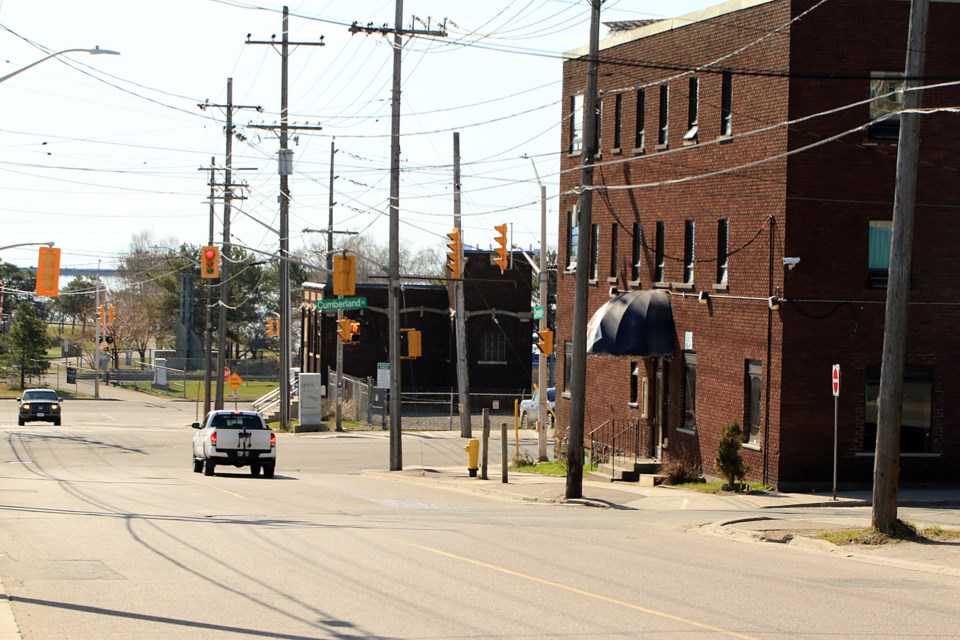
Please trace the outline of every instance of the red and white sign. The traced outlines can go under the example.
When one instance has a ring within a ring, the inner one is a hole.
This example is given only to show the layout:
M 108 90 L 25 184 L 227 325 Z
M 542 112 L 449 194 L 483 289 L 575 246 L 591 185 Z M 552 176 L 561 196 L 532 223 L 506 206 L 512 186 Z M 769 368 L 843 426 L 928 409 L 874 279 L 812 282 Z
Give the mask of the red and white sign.
M 835 363 L 832 367 L 832 391 L 834 397 L 838 397 L 840 392 L 840 365 Z
M 231 372 L 229 368 L 228 367 L 224 367 L 223 375 L 224 381 L 228 380 L 231 376 Z

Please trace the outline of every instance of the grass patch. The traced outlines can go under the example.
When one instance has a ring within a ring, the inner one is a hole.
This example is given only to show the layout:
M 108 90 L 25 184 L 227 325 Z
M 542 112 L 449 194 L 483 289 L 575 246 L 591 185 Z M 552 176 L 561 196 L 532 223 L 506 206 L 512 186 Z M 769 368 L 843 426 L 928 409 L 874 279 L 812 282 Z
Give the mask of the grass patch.
M 891 532 L 886 533 L 870 527 L 839 530 L 827 530 L 816 532 L 814 539 L 824 540 L 838 546 L 855 544 L 866 545 L 878 545 L 908 542 L 928 543 L 956 541 L 960 539 L 960 530 L 950 529 L 944 529 L 938 525 L 919 528 L 913 523 L 897 520 Z
M 567 465 L 565 459 L 542 462 L 534 462 L 530 456 L 526 455 L 520 460 L 520 464 L 516 464 L 512 467 L 514 471 L 524 473 L 532 473 L 560 477 L 566 477 L 567 473 Z M 590 470 L 589 463 L 585 463 L 583 471 L 585 476 Z
M 719 481 L 717 482 L 691 482 L 674 485 L 675 487 L 707 494 L 753 493 L 754 492 L 766 492 L 772 490 L 761 483 L 752 483 L 746 482 L 739 485 L 740 489 L 736 492 L 725 489 L 727 485 L 725 482 Z

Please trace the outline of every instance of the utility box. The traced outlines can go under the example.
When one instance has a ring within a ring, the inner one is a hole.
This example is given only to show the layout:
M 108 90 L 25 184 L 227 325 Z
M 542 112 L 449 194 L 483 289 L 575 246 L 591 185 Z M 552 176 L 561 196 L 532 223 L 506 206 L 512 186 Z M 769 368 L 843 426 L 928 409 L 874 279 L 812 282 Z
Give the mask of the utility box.
M 322 400 L 323 396 L 322 373 L 299 373 L 299 427 L 312 427 L 319 428 L 322 424 Z

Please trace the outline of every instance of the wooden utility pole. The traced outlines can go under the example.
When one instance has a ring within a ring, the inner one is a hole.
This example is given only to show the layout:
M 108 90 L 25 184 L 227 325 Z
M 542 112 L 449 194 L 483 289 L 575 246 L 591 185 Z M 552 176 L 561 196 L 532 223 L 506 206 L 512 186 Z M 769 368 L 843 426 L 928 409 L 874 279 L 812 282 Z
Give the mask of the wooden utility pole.
M 205 297 L 204 334 L 204 396 L 203 413 L 204 417 L 210 411 L 212 402 L 211 383 L 212 353 L 212 310 L 213 288 L 212 284 L 204 281 Z M 216 186 L 215 157 L 211 157 L 210 169 L 210 183 L 209 222 L 208 245 L 213 245 L 215 240 L 215 190 Z
M 584 440 L 586 352 L 586 337 L 589 266 L 591 244 L 593 167 L 596 150 L 596 117 L 600 5 L 602 0 L 590 0 L 591 15 L 586 92 L 584 103 L 582 163 L 579 200 L 577 261 L 575 281 L 575 296 L 572 347 L 571 395 L 567 450 L 567 469 L 565 497 L 569 499 L 582 497 Z
M 468 366 L 467 365 L 467 343 L 465 322 L 466 316 L 462 275 L 465 268 L 462 235 L 462 231 L 460 236 L 458 263 L 461 269 L 461 278 L 453 281 L 454 297 L 454 314 L 457 351 L 457 373 L 461 437 L 466 438 L 472 437 L 472 426 L 470 410 Z M 459 132 L 454 132 L 453 136 L 454 154 L 454 227 L 461 232 L 461 182 Z
M 400 283 L 399 248 L 399 195 L 400 173 L 401 68 L 403 45 L 403 35 L 428 35 L 436 37 L 446 37 L 446 30 L 428 30 L 402 29 L 403 11 L 403 0 L 396 0 L 394 28 L 369 26 L 362 27 L 355 21 L 348 30 L 352 33 L 363 32 L 369 34 L 393 34 L 393 73 L 391 111 L 391 154 L 389 209 L 388 310 L 388 329 L 390 380 L 389 397 L 390 419 L 390 454 L 389 467 L 391 471 L 402 470 L 401 423 L 401 398 L 399 329 Z
M 875 529 L 890 532 L 897 521 L 897 514 L 903 381 L 916 192 L 916 183 L 919 147 L 920 115 L 916 111 L 921 105 L 921 81 L 924 70 L 928 8 L 928 0 L 912 0 L 906 57 L 903 108 L 900 119 L 892 232 L 885 315 L 885 326 L 878 403 L 878 422 L 874 472 L 873 502 L 871 524 Z
M 284 5 L 282 15 L 281 61 L 281 109 L 279 163 L 280 189 L 279 269 L 279 346 L 279 400 L 280 426 L 281 430 L 290 430 L 290 358 L 292 350 L 291 337 L 290 265 L 289 258 L 289 217 L 290 195 L 288 179 L 293 169 L 293 151 L 288 148 L 288 64 L 290 44 L 301 46 L 325 46 L 321 38 L 319 42 L 306 42 L 290 43 L 288 27 L 289 17 L 288 7 Z M 246 44 L 277 44 L 272 41 L 253 41 L 248 38 Z M 321 127 L 296 127 L 301 128 L 319 129 Z

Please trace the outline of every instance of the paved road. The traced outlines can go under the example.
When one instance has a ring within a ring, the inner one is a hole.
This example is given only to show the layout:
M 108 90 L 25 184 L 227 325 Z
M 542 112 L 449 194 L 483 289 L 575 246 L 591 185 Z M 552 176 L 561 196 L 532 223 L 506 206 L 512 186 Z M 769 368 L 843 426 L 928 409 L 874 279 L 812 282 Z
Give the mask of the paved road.
M 388 441 L 384 433 L 280 435 L 278 475 L 273 481 L 228 471 L 211 478 L 192 473 L 188 454 L 192 405 L 147 401 L 137 406 L 115 401 L 68 401 L 63 427 L 17 426 L 0 407 L 0 572 L 21 636 L 28 639 L 235 638 L 690 638 L 959 637 L 960 587 L 957 577 L 890 565 L 855 562 L 834 554 L 795 551 L 780 545 L 737 544 L 735 539 L 708 534 L 709 524 L 749 512 L 739 505 L 695 504 L 682 509 L 657 507 L 654 498 L 639 498 L 628 509 L 522 502 L 361 470 L 387 468 Z M 462 441 L 440 434 L 404 435 L 405 464 L 446 469 L 463 462 Z

